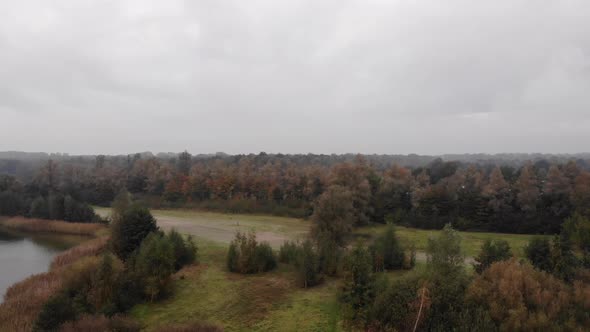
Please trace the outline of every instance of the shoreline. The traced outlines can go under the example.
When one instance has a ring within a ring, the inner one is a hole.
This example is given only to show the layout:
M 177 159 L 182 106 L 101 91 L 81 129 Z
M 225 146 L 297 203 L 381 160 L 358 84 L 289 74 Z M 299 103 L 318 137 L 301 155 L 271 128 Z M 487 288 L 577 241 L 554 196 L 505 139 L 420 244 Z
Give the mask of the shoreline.
M 97 237 L 106 232 L 108 228 L 107 225 L 95 223 L 78 223 L 54 220 L 33 219 L 17 216 L 15 217 L 0 217 L 0 226 L 10 229 L 27 233 L 39 233 L 54 234 L 87 236 L 92 237 Z

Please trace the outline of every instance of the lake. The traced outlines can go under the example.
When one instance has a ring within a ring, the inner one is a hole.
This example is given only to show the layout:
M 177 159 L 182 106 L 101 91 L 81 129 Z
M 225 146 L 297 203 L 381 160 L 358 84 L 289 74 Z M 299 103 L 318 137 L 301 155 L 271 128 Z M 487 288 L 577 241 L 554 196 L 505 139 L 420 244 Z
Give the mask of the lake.
M 47 271 L 52 260 L 57 254 L 82 242 L 88 238 L 79 236 L 46 234 L 30 234 L 14 231 L 0 226 L 0 302 L 3 301 L 6 289 L 15 283 L 25 279 L 29 276 Z

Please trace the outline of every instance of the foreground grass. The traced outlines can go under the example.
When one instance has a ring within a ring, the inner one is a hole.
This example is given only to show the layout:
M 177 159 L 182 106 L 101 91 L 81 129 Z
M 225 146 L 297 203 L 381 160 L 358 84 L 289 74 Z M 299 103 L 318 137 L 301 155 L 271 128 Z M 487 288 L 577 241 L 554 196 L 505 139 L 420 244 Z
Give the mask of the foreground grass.
M 130 314 L 146 326 L 148 331 L 165 325 L 198 321 L 204 321 L 218 325 L 229 331 L 338 331 L 339 309 L 336 297 L 338 282 L 334 280 L 330 281 L 319 287 L 305 290 L 296 285 L 293 272 L 289 266 L 283 266 L 272 272 L 254 275 L 241 275 L 227 272 L 224 265 L 226 248 L 213 242 L 199 241 L 200 257 L 201 263 L 197 266 L 186 268 L 177 273 L 173 279 L 172 294 L 168 299 L 152 304 L 144 304 L 134 307 Z
M 517 234 L 510 234 L 483 232 L 459 232 L 462 240 L 461 245 L 465 255 L 469 257 L 477 256 L 481 249 L 481 247 L 486 240 L 506 240 L 509 244 L 515 257 L 521 258 L 525 256 L 524 252 L 524 248 L 535 235 Z M 396 233 L 404 244 L 413 244 L 418 252 L 425 252 L 429 238 L 438 236 L 441 230 L 425 230 L 400 226 L 396 226 Z M 356 236 L 363 239 L 370 239 L 385 231 L 386 225 L 374 225 L 362 228 L 354 232 Z

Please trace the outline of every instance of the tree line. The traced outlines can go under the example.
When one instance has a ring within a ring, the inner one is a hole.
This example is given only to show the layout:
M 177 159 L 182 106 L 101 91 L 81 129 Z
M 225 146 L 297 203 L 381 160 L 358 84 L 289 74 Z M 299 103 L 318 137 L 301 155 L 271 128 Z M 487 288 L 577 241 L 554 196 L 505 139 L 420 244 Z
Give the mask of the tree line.
M 559 159 L 511 162 L 501 161 L 460 162 L 431 159 L 417 163 L 423 166 L 401 166 L 389 159 L 367 156 L 269 155 L 265 154 L 229 156 L 223 155 L 200 157 L 185 152 L 168 158 L 147 157 L 140 154 L 124 157 L 97 156 L 92 159 L 63 158 L 58 161 L 48 160 L 31 176 L 19 179 L 6 174 L 0 178 L 0 214 L 46 215 L 55 200 L 64 200 L 109 206 L 119 191 L 126 190 L 153 207 L 168 206 L 184 206 L 223 210 L 227 212 L 251 212 L 304 217 L 310 217 L 322 195 L 338 195 L 351 202 L 355 226 L 372 222 L 383 223 L 390 221 L 415 227 L 440 229 L 449 221 L 457 229 L 528 233 L 558 233 L 564 220 L 577 212 L 583 215 L 590 214 L 590 173 L 587 161 Z

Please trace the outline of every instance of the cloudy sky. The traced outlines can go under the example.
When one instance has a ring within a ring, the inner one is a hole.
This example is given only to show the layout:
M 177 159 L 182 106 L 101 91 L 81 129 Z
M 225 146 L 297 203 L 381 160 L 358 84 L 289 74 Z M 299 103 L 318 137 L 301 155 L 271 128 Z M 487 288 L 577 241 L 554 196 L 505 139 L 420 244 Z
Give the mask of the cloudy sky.
M 590 152 L 590 0 L 423 1 L 417 0 L 331 0 L 327 1 L 227 0 L 164 1 L 8 0 L 0 2 L 0 150 L 13 150 L 79 153 L 126 153 L 140 151 L 172 151 L 245 153 L 249 152 L 326 153 L 360 152 L 367 153 L 411 153 L 430 154 L 476 152 Z

